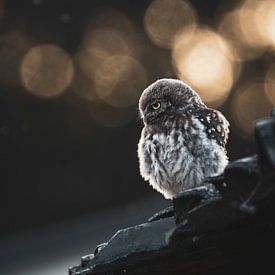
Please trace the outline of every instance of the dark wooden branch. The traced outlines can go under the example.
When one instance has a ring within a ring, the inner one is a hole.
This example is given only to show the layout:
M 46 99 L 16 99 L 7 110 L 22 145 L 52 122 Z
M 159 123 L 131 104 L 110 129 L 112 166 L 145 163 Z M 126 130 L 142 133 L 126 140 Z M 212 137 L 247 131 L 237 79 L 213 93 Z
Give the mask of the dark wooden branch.
M 258 148 L 257 155 L 235 161 L 226 167 L 224 174 L 217 177 L 206 179 L 206 186 L 193 189 L 183 193 L 173 200 L 173 207 L 163 210 L 156 214 L 146 223 L 118 231 L 107 243 L 99 246 L 93 254 L 83 257 L 80 265 L 70 268 L 69 275 L 85 274 L 89 275 L 96 274 L 270 274 L 270 268 L 274 266 L 273 261 L 275 238 L 275 124 L 275 108 L 271 117 L 257 121 L 255 125 L 255 135 Z

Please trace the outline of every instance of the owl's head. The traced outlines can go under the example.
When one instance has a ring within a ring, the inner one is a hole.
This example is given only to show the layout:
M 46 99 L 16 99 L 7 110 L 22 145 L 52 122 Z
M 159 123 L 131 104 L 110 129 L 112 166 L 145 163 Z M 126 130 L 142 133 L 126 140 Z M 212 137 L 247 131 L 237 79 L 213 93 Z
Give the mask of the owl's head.
M 144 122 L 148 124 L 151 124 L 159 120 L 164 117 L 169 117 L 174 116 L 178 114 L 184 114 L 194 107 L 199 106 L 205 106 L 201 100 L 198 94 L 190 87 L 182 81 L 174 79 L 160 79 L 155 82 L 146 88 L 143 92 L 140 98 L 139 103 L 139 107 L 140 115 Z

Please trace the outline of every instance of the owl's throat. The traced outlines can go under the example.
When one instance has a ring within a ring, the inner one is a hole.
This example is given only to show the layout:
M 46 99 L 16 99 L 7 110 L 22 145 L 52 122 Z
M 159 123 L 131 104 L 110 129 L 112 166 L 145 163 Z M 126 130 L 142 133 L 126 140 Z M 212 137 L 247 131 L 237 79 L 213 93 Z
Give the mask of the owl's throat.
M 165 115 L 160 117 L 148 123 L 144 123 L 146 128 L 152 133 L 162 133 L 167 134 L 174 130 L 175 129 L 182 123 L 182 119 L 178 119 L 180 118 L 173 116 L 169 116 Z

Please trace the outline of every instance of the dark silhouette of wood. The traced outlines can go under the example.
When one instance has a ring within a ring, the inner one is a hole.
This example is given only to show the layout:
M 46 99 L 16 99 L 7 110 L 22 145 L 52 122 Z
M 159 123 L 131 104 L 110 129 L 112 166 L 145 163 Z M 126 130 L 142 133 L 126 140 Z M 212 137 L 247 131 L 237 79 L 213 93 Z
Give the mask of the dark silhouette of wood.
M 145 223 L 140 225 L 119 231 L 106 243 L 97 247 L 94 254 L 83 257 L 80 265 L 70 268 L 69 275 L 86 274 L 215 274 L 271 274 L 270 270 L 274 269 L 275 215 L 275 109 L 273 109 L 270 117 L 257 121 L 255 125 L 255 136 L 258 150 L 257 155 L 234 161 L 226 167 L 222 176 L 205 179 L 206 186 L 189 190 L 181 194 L 173 200 L 173 206 L 163 210 L 156 214 Z

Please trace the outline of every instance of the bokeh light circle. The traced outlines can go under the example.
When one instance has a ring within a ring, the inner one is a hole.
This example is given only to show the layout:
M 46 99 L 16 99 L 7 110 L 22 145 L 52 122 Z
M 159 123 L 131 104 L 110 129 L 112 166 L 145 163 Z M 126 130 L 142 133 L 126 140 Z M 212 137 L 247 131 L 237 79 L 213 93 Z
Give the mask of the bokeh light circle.
M 141 93 L 147 84 L 147 80 L 146 73 L 142 65 L 138 61 L 133 58 L 129 56 L 112 56 L 104 61 L 98 68 L 95 73 L 95 87 L 97 94 L 102 100 L 115 107 L 127 107 L 136 104 Z
M 146 11 L 144 18 L 144 26 L 147 33 L 152 42 L 158 46 L 162 48 L 171 48 L 172 44 L 175 34 L 183 28 L 196 23 L 196 13 L 193 7 L 190 2 L 186 1 L 178 0 L 154 0 L 149 6 Z
M 267 97 L 273 106 L 275 106 L 275 63 L 273 63 L 269 68 L 266 74 L 265 79 L 264 87 L 265 93 Z
M 130 55 L 130 48 L 124 38 L 122 33 L 118 30 L 114 29 L 109 29 L 105 28 L 103 29 L 97 29 L 92 31 L 88 34 L 86 34 L 83 44 L 83 48 L 81 50 L 78 54 L 76 58 L 79 63 L 82 70 L 90 79 L 94 79 L 94 74 L 98 66 L 107 59 L 115 55 Z
M 74 76 L 71 83 L 70 88 L 74 95 L 81 99 L 89 102 L 93 102 L 98 100 L 98 97 L 96 93 L 94 88 L 94 84 L 93 80 L 86 75 L 79 66 L 80 65 L 76 62 L 75 61 L 74 72 Z
M 21 80 L 23 85 L 27 91 L 34 95 L 38 97 L 45 98 L 49 98 L 58 96 L 61 94 L 67 89 L 71 82 L 74 74 L 74 66 L 72 60 L 65 50 L 57 46 L 49 44 L 43 44 L 31 48 L 24 58 L 21 65 Z
M 20 86 L 20 72 L 19 68 L 21 63 L 24 56 L 28 51 L 32 45 L 31 41 L 23 32 L 15 31 L 13 32 L 7 33 L 0 36 L 0 82 L 7 85 L 16 86 Z
M 173 46 L 173 50 L 172 54 L 173 58 L 173 64 L 179 78 L 186 82 L 198 92 L 202 98 L 202 100 L 211 106 L 217 107 L 224 103 L 227 98 L 234 83 L 238 77 L 240 72 L 240 64 L 235 59 L 234 51 L 228 43 L 220 36 L 212 30 L 205 28 L 198 28 L 194 31 L 187 28 L 176 36 Z
M 265 95 L 263 83 L 257 82 L 249 82 L 241 87 L 236 92 L 231 103 L 231 113 L 235 124 L 239 129 L 241 134 L 248 136 L 253 134 L 254 124 L 254 120 L 264 117 L 269 113 L 272 106 L 268 100 Z
M 143 44 L 140 40 L 139 32 L 135 27 L 131 20 L 123 13 L 115 10 L 104 11 L 95 16 L 88 25 L 84 34 L 82 42 L 79 51 L 75 54 L 74 59 L 77 70 L 75 77 L 72 84 L 72 89 L 75 94 L 88 101 L 96 101 L 101 98 L 106 102 L 114 106 L 128 106 L 130 101 L 126 94 L 121 100 L 120 104 L 114 96 L 106 96 L 107 90 L 105 92 L 102 80 L 107 86 L 108 80 L 102 78 L 109 77 L 105 74 L 110 74 L 109 67 L 112 69 L 117 65 L 113 63 L 114 59 L 118 66 L 121 66 L 121 70 L 128 66 L 129 72 L 125 70 L 125 79 L 132 77 L 132 81 L 135 86 L 135 79 L 141 79 L 144 75 L 144 69 L 137 60 L 140 60 L 141 53 L 143 48 Z M 133 70 L 139 75 L 138 76 L 130 75 Z M 120 60 L 116 56 L 126 56 Z M 129 94 L 133 94 L 128 86 Z M 117 67 L 113 71 L 118 72 Z M 121 75 L 119 81 L 123 81 Z M 113 80 L 113 84 L 118 81 Z M 108 79 L 111 79 L 111 74 Z
M 256 0 L 246 0 L 241 2 L 234 10 L 224 14 L 220 21 L 218 28 L 219 32 L 228 39 L 229 39 L 236 49 L 240 60 L 248 60 L 257 58 L 270 47 L 275 47 L 275 2 L 271 0 L 260 1 Z
M 273 0 L 266 0 L 264 1 L 257 1 L 257 14 L 256 12 L 257 20 L 258 28 L 259 28 L 264 39 L 266 44 L 267 44 L 273 48 L 274 51 L 275 47 L 275 1 Z

